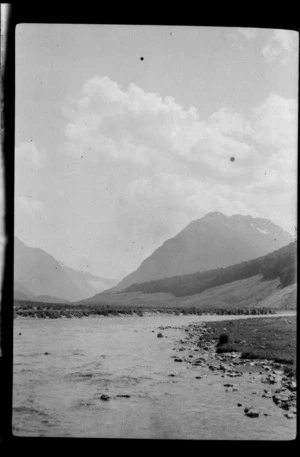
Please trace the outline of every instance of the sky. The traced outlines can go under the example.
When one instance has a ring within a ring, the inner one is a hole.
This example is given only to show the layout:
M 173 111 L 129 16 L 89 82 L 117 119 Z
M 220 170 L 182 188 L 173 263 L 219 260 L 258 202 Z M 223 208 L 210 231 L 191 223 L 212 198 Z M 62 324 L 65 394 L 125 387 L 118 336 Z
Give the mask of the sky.
M 138 267 L 140 263 L 167 239 L 174 236 L 193 220 L 201 218 L 210 211 L 219 211 L 227 215 L 240 214 L 267 218 L 294 235 L 296 224 L 298 95 L 298 32 L 285 30 L 207 27 L 21 24 L 16 27 L 15 178 L 15 235 L 29 246 L 41 248 L 68 266 L 109 278 L 120 279 Z

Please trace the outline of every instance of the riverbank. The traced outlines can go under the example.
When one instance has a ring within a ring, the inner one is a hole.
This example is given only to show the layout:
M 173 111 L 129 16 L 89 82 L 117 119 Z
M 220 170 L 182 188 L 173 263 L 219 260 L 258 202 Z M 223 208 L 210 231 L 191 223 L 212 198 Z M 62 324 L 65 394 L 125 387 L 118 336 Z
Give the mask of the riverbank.
M 183 315 L 195 315 L 199 316 L 206 315 L 265 315 L 278 313 L 279 310 L 271 308 L 259 308 L 245 307 L 229 309 L 211 307 L 199 309 L 195 306 L 187 307 L 160 307 L 158 304 L 156 308 L 151 307 L 139 306 L 102 305 L 90 304 L 79 304 L 73 303 L 68 304 L 48 303 L 16 300 L 14 304 L 14 317 L 41 318 L 55 319 L 64 317 L 66 318 L 96 316 L 142 316 L 151 313 L 173 314 L 178 316 Z
M 297 414 L 296 399 L 296 316 L 287 317 L 276 317 L 270 318 L 227 320 L 192 324 L 184 328 L 186 337 L 179 340 L 177 345 L 173 349 L 177 355 L 172 355 L 174 362 L 187 364 L 189 368 L 201 368 L 205 375 L 212 374 L 224 378 L 223 388 L 229 393 L 238 392 L 243 394 L 242 401 L 237 402 L 236 406 L 243 409 L 246 416 L 256 418 L 262 415 L 267 416 L 272 414 L 265 403 L 263 411 L 261 408 L 262 402 L 270 402 L 280 408 L 287 419 L 295 419 Z M 252 383 L 255 390 L 247 395 L 246 383 Z M 195 379 L 203 379 L 203 374 Z M 160 327 L 161 332 L 164 327 Z

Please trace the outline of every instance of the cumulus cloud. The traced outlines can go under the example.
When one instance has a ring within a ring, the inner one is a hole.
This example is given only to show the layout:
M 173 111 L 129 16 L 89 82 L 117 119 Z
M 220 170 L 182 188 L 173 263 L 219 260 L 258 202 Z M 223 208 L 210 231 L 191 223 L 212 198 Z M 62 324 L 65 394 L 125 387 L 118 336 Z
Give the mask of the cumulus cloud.
M 84 157 L 93 162 L 101 161 L 105 157 L 133 162 L 140 165 L 156 167 L 167 161 L 180 165 L 183 160 L 191 165 L 195 163 L 202 167 L 205 175 L 214 179 L 236 176 L 238 180 L 243 173 L 249 175 L 249 161 L 256 157 L 253 147 L 248 141 L 253 129 L 242 113 L 235 113 L 223 108 L 206 120 L 202 120 L 194 106 L 186 110 L 171 97 L 162 98 L 158 94 L 148 93 L 131 83 L 126 91 L 115 82 L 106 77 L 94 77 L 84 84 L 82 96 L 64 108 L 68 121 L 65 131 L 66 137 L 65 149 L 68 154 L 77 158 Z M 232 155 L 239 159 L 238 166 L 230 166 L 229 160 Z
M 272 35 L 263 48 L 262 53 L 268 62 L 272 62 L 274 59 L 279 58 L 281 63 L 285 63 L 290 56 L 297 52 L 299 42 L 298 33 L 294 31 L 284 30 L 275 30 Z
M 297 135 L 298 125 L 297 116 L 298 108 L 296 100 L 292 99 L 285 99 L 275 94 L 270 94 L 266 100 L 253 110 L 253 122 L 254 128 L 253 133 L 255 139 L 265 145 L 271 145 L 279 148 L 288 148 L 290 147 L 296 150 L 297 144 Z
M 112 174 L 116 166 L 130 170 L 126 176 L 119 175 L 121 182 L 114 192 L 122 194 L 122 199 L 115 199 L 111 216 L 122 232 L 132 239 L 139 239 L 144 246 L 149 246 L 149 250 L 179 230 L 192 219 L 197 218 L 212 210 L 220 211 L 229 214 L 236 213 L 267 217 L 269 213 L 280 224 L 280 216 L 293 201 L 296 187 L 297 129 L 297 101 L 271 94 L 260 105 L 255 107 L 249 117 L 224 107 L 205 119 L 201 119 L 199 112 L 193 107 L 185 109 L 171 97 L 162 98 L 157 94 L 146 92 L 132 83 L 124 90 L 120 85 L 106 77 L 93 77 L 84 85 L 82 94 L 64 108 L 67 117 L 65 150 L 68 156 L 76 161 L 83 156 L 103 176 Z M 290 221 L 295 217 L 291 210 Z

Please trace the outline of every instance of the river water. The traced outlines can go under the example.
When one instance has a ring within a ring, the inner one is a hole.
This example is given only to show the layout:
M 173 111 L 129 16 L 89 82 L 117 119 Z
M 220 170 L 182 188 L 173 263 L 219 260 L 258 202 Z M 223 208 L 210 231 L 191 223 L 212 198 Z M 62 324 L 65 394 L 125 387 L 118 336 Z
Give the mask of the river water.
M 174 363 L 174 346 L 184 334 L 182 327 L 192 323 L 210 320 L 228 320 L 229 316 L 181 316 L 156 314 L 147 316 L 63 318 L 59 319 L 30 319 L 22 318 L 14 320 L 13 399 L 13 435 L 21 436 L 174 439 L 288 440 L 295 438 L 296 430 L 295 420 L 285 418 L 282 411 L 268 399 L 257 398 L 261 407 L 271 414 L 254 419 L 246 417 L 242 408 L 237 407 L 237 401 L 246 401 L 255 386 L 250 374 L 243 376 L 242 385 L 238 392 L 226 393 L 221 376 L 210 373 L 199 379 L 195 378 L 203 372 L 203 367 L 193 367 L 183 363 Z M 172 326 L 163 330 L 164 338 L 157 338 L 160 326 Z M 103 394 L 109 395 L 110 401 L 104 401 L 99 398 Z M 131 397 L 118 397 L 118 395 L 128 395 Z

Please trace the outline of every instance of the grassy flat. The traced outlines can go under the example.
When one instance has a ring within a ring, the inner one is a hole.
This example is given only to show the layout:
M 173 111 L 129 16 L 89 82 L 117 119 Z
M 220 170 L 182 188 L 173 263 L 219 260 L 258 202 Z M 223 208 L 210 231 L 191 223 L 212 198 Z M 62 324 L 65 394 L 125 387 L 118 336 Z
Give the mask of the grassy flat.
M 204 338 L 208 340 L 218 339 L 221 334 L 225 333 L 230 337 L 227 346 L 239 352 L 245 353 L 246 358 L 252 358 L 267 359 L 287 364 L 294 370 L 296 369 L 296 316 L 287 317 L 257 318 L 239 320 L 214 322 L 205 323 L 209 331 Z M 226 344 L 224 348 L 226 351 Z

